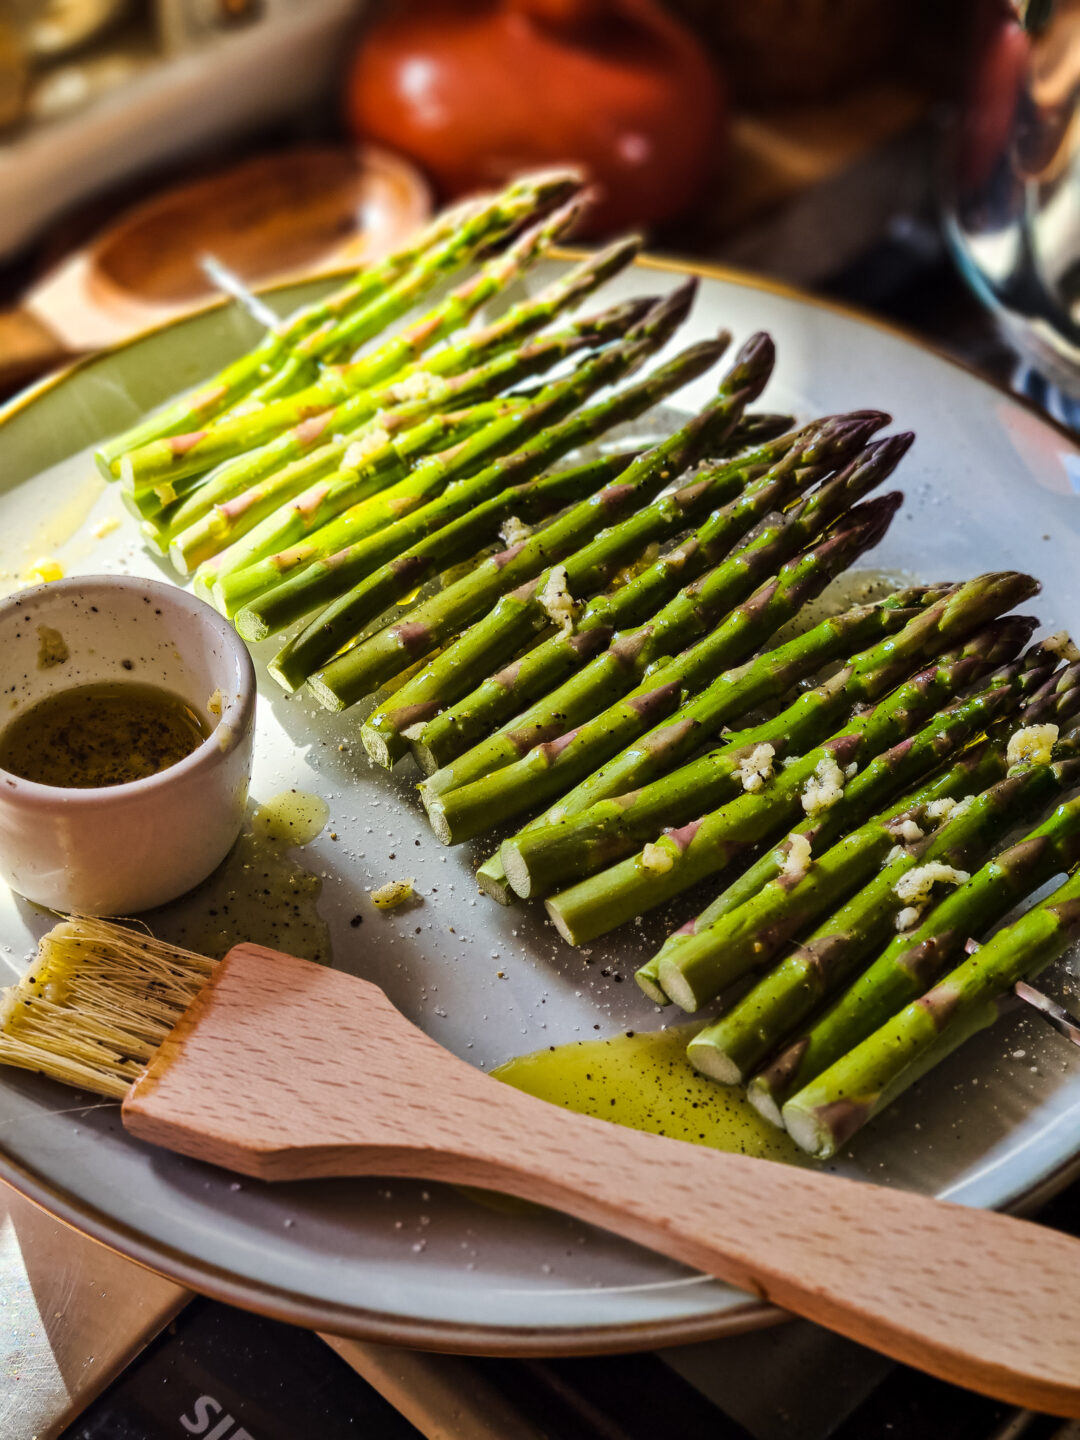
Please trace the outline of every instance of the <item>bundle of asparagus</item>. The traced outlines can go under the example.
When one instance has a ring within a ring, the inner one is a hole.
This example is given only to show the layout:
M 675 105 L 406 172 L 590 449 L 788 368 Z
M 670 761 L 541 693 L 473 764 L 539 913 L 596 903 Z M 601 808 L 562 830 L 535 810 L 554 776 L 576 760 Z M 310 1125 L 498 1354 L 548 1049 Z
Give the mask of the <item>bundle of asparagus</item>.
M 393 684 L 360 727 L 369 755 L 389 767 L 411 751 L 424 775 L 419 793 L 438 839 L 459 844 L 512 820 L 520 826 L 476 871 L 480 888 L 502 903 L 542 896 L 560 934 L 579 945 L 710 882 L 724 887 L 636 973 L 650 999 L 694 1011 L 741 987 L 742 995 L 690 1041 L 692 1063 L 720 1083 L 747 1085 L 753 1104 L 815 1154 L 829 1155 L 917 1075 L 998 1014 L 1013 981 L 1046 965 L 1080 926 L 1077 880 L 963 960 L 1015 902 L 1080 862 L 1080 801 L 1062 798 L 1080 784 L 1079 731 L 1059 734 L 1080 713 L 1080 664 L 1064 636 L 1027 647 L 1037 621 L 1008 613 L 1040 587 L 1014 571 L 903 589 L 806 623 L 806 607 L 883 538 L 903 497 L 873 494 L 909 450 L 911 434 L 872 438 L 890 418 L 872 409 L 795 425 L 791 417 L 749 412 L 774 369 L 772 339 L 752 335 L 704 405 L 658 442 L 616 433 L 716 365 L 731 339 L 726 333 L 687 346 L 641 375 L 689 315 L 695 284 L 561 320 L 634 258 L 637 240 L 617 241 L 487 322 L 463 329 L 544 256 L 588 202 L 571 174 L 535 175 L 438 219 L 411 244 L 288 319 L 212 380 L 101 448 L 97 458 L 154 546 L 252 641 L 289 631 L 268 669 L 286 691 L 305 685 L 328 709 L 343 710 Z M 479 257 L 482 262 L 421 317 L 394 329 L 419 299 Z M 1058 803 L 1051 816 L 994 857 L 1001 832 Z

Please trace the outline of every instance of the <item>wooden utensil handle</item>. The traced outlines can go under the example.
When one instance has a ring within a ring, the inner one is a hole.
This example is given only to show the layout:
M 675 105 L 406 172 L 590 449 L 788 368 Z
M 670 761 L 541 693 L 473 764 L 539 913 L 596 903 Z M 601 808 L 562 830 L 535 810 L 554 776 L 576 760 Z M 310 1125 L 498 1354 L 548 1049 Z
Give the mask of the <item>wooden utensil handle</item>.
M 379 988 L 350 976 L 252 946 L 231 950 L 124 1101 L 123 1120 L 131 1134 L 265 1180 L 350 1175 L 402 1176 L 491 1188 L 565 1211 L 738 1286 L 916 1367 L 1022 1406 L 1080 1417 L 1080 1242 L 1034 1224 L 792 1166 L 707 1149 L 571 1113 L 498 1083 L 452 1055 L 404 1019 Z
M 1031 1409 L 1080 1416 L 1080 1241 L 1029 1222 L 829 1175 L 693 1146 L 596 1122 L 517 1095 L 509 1113 L 519 1129 L 515 1146 L 496 1145 L 486 1160 L 463 1158 L 455 1176 L 574 1214 L 944 1379 Z

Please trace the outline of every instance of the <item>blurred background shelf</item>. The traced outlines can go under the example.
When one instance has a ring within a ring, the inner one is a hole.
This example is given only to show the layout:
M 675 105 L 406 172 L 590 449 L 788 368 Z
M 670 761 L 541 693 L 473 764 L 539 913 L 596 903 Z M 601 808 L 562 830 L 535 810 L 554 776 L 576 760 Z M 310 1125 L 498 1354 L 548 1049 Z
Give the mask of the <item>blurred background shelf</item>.
M 282 117 L 307 113 L 334 90 L 344 54 L 364 7 L 353 0 L 287 0 L 264 8 L 247 23 L 233 22 L 234 28 L 182 27 L 178 6 L 163 4 L 160 15 L 145 14 L 104 37 L 96 54 L 78 51 L 27 82 L 23 119 L 0 143 L 0 260 L 16 252 L 66 209 L 112 185 L 200 149 L 209 154 L 233 137 L 256 132 Z

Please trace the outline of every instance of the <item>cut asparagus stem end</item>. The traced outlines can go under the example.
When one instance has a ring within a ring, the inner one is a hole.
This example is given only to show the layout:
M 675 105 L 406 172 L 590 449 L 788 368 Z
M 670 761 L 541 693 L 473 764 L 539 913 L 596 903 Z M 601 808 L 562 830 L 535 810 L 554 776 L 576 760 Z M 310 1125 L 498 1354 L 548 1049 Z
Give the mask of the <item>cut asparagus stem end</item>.
M 560 913 L 557 904 L 557 896 L 545 902 L 545 909 L 560 936 L 570 944 L 577 946 L 585 942 L 585 938 L 579 937 L 572 931 L 570 922 Z
M 756 1079 L 751 1082 L 747 1089 L 747 1098 L 756 1111 L 770 1124 L 779 1129 L 785 1129 L 784 1122 L 781 1111 L 768 1087 Z
M 274 680 L 285 692 L 290 694 L 295 693 L 304 682 L 303 678 L 294 678 L 284 669 L 278 665 L 280 656 L 276 656 L 267 663 L 267 671 Z M 249 638 L 241 632 L 244 639 Z
M 703 1033 L 690 1041 L 687 1048 L 687 1057 L 696 1070 L 721 1084 L 733 1086 L 741 1083 L 743 1077 L 739 1069 L 726 1054 L 705 1038 Z
M 636 971 L 635 976 L 636 982 L 645 995 L 657 1005 L 665 1007 L 672 1002 L 660 986 L 655 965 L 650 961 Z
M 420 742 L 411 742 L 411 748 L 414 759 L 422 774 L 426 777 L 433 775 L 441 767 L 430 749 Z
M 522 898 L 529 898 L 531 893 L 531 881 L 528 867 L 511 841 L 502 846 L 499 853 L 507 881 L 515 893 Z
M 345 704 L 337 694 L 325 683 L 320 675 L 314 675 L 308 679 L 307 683 L 310 691 L 319 704 L 329 711 L 340 711 L 345 708 Z M 365 739 L 365 746 L 370 750 Z
M 215 605 L 214 593 L 211 575 L 197 573 L 194 579 L 191 592 L 210 605 Z
M 267 638 L 270 633 L 270 629 L 267 623 L 255 612 L 249 607 L 245 606 L 240 609 L 233 618 L 234 625 L 241 637 L 250 642 L 257 642 Z
M 384 735 L 377 729 L 367 725 L 361 728 L 361 739 L 367 753 L 373 762 L 387 769 L 392 769 L 397 760 L 405 753 L 405 749 L 394 749 L 394 740 L 404 747 L 404 743 L 397 735 Z M 344 708 L 342 702 L 334 695 L 336 708 Z M 334 693 L 327 691 L 328 696 Z
M 784 1127 L 794 1141 L 803 1151 L 820 1159 L 831 1159 L 839 1148 L 832 1130 L 818 1115 L 815 1109 L 803 1109 L 791 1102 L 784 1106 L 782 1115 Z
M 658 982 L 669 1000 L 688 1013 L 694 1013 L 699 1007 L 699 999 L 678 966 L 670 960 L 661 960 L 658 966 Z
M 449 845 L 453 842 L 451 828 L 442 810 L 440 797 L 434 796 L 422 796 L 430 826 L 437 839 L 444 845 Z
M 501 905 L 508 907 L 514 903 L 515 897 L 507 881 L 499 856 L 495 854 L 476 871 L 476 881 L 481 892 Z

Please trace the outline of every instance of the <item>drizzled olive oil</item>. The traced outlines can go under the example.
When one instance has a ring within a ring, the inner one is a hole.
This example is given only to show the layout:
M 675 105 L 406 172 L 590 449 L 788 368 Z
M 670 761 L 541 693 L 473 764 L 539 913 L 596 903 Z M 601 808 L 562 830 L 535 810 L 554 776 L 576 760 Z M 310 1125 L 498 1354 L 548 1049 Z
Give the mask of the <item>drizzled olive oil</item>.
M 701 1076 L 686 1059 L 686 1044 L 702 1027 L 702 1022 L 671 1027 L 658 1033 L 630 1034 L 557 1046 L 512 1059 L 491 1072 L 504 1083 L 565 1108 L 638 1129 L 720 1149 L 775 1160 L 806 1164 L 807 1158 L 784 1133 L 767 1124 L 737 1089 L 722 1086 Z
M 211 731 L 201 716 L 179 696 L 156 686 L 124 681 L 91 684 L 57 692 L 27 709 L 0 733 L 0 767 L 19 777 L 45 785 L 82 789 L 114 786 L 145 778 L 173 766 L 197 748 Z

